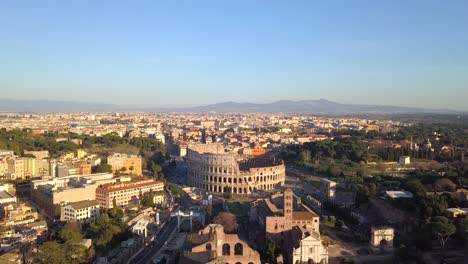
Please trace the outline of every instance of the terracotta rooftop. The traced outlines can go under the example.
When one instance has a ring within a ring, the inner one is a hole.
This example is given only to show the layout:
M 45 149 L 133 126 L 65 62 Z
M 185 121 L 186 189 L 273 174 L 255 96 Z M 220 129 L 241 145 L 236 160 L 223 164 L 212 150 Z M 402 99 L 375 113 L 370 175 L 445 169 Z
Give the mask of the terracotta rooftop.
M 112 183 L 106 184 L 99 186 L 96 190 L 96 192 L 112 192 L 130 189 L 135 188 L 144 187 L 154 185 L 162 185 L 165 183 L 158 181 L 156 181 L 151 179 L 149 180 L 142 180 L 130 182 L 120 183 Z
M 293 211 L 293 220 L 309 220 L 314 217 L 318 217 L 317 215 L 311 212 L 305 211 Z

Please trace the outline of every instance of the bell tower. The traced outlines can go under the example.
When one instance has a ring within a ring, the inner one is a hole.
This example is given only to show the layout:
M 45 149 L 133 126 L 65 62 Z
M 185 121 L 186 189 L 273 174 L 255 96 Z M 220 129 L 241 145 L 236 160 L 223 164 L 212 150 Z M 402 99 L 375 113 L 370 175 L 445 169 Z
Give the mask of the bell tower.
M 293 191 L 289 188 L 285 190 L 284 195 L 284 210 L 285 226 L 285 230 L 289 230 L 292 228 L 293 212 Z

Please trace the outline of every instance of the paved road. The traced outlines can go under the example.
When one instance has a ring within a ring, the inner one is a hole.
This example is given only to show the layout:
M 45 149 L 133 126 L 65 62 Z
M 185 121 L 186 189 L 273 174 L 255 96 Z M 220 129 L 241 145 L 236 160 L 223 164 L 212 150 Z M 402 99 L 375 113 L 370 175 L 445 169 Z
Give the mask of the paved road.
M 170 235 L 177 226 L 177 222 L 175 218 L 172 218 L 169 222 L 168 221 L 161 230 L 160 234 L 155 237 L 154 241 L 149 244 L 144 250 L 134 257 L 130 264 L 152 264 L 152 259 L 161 248 L 168 239 Z

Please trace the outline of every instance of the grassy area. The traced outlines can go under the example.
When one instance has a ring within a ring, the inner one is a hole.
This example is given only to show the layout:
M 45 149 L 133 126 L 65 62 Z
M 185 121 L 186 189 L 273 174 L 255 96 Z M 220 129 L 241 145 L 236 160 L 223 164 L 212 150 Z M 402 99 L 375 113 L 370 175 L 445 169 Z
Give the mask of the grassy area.
M 108 155 L 112 153 L 119 153 L 132 154 L 136 155 L 139 154 L 140 149 L 137 147 L 131 145 L 125 144 L 127 145 L 117 145 L 113 147 L 107 147 L 97 144 L 95 144 L 90 148 L 86 150 L 90 153 L 96 153 L 102 155 Z

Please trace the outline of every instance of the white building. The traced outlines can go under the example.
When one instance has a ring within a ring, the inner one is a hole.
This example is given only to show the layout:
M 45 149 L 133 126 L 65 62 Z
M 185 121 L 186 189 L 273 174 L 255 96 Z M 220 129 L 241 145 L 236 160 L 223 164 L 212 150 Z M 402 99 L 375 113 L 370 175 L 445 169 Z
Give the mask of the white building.
M 86 222 L 91 221 L 97 219 L 100 215 L 100 207 L 99 203 L 95 200 L 87 200 L 66 204 L 61 207 L 61 221 L 80 221 Z
M 390 247 L 389 248 L 393 247 L 394 233 L 394 229 L 390 227 L 372 227 L 371 230 L 371 246 L 376 247 L 382 246 L 383 242 L 381 241 L 385 241 L 386 247 Z
M 410 163 L 410 157 L 408 156 L 401 156 L 399 159 L 399 164 L 402 165 L 409 165 Z
M 165 138 L 164 134 L 160 133 L 156 133 L 155 135 L 155 139 L 159 140 L 161 143 L 165 144 Z
M 322 243 L 319 235 L 314 233 L 312 235 L 307 232 L 304 233 L 302 238 L 293 250 L 293 262 L 291 263 L 297 264 L 320 263 L 328 263 L 328 250 Z
M 154 204 L 161 205 L 165 203 L 165 196 L 164 192 L 160 192 L 156 193 L 153 197 L 153 200 Z

